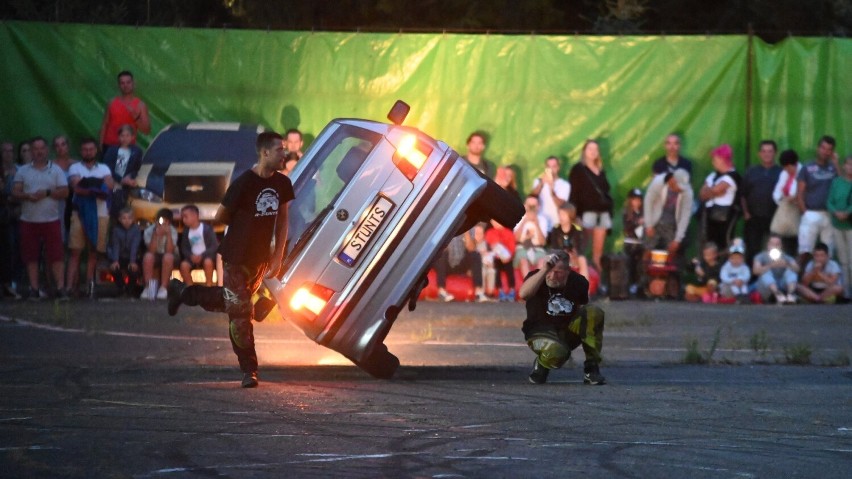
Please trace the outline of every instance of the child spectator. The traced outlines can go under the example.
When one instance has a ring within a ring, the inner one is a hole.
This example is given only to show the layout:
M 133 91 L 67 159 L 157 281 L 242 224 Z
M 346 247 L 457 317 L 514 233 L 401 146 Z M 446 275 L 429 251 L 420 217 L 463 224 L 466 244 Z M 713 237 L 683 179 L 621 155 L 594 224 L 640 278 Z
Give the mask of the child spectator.
M 729 258 L 722 267 L 720 273 L 720 292 L 722 297 L 728 299 L 736 299 L 737 302 L 746 302 L 748 297 L 748 284 L 751 274 L 750 268 L 745 263 L 745 250 L 741 240 L 738 238 L 734 240 L 729 252 Z
M 624 243 L 624 252 L 627 257 L 629 287 L 629 291 L 631 295 L 637 294 L 641 281 L 640 274 L 644 250 L 642 238 L 644 233 L 643 200 L 642 192 L 639 188 L 634 188 L 629 193 L 624 206 L 623 221 Z
M 814 247 L 812 260 L 807 265 L 801 280 L 797 287 L 800 295 L 805 301 L 812 303 L 834 303 L 838 295 L 843 294 L 843 285 L 841 281 L 841 269 L 838 263 L 829 258 L 828 247 L 825 243 L 818 242 Z
M 696 279 L 695 283 L 687 284 L 685 291 L 685 300 L 692 302 L 717 303 L 719 294 L 718 291 L 718 285 L 720 281 L 722 264 L 719 260 L 718 246 L 713 242 L 709 242 L 704 245 L 702 252 L 702 259 L 694 258 L 692 263 Z
M 180 241 L 180 253 L 181 261 L 179 267 L 183 282 L 188 286 L 194 285 L 191 273 L 192 269 L 203 269 L 205 276 L 205 286 L 213 286 L 213 273 L 215 266 L 218 243 L 215 233 L 210 225 L 200 221 L 198 207 L 192 203 L 181 208 L 181 217 L 184 227 Z
M 483 289 L 486 295 L 493 295 L 495 289 L 496 273 L 494 266 L 494 255 L 485 238 L 485 230 L 488 223 L 480 222 L 473 227 L 473 239 L 475 250 L 480 254 L 482 263 L 482 273 Z
M 140 270 L 139 265 L 139 247 L 142 242 L 142 234 L 139 228 L 135 223 L 132 208 L 126 207 L 120 211 L 117 224 L 113 227 L 107 254 L 110 264 L 110 269 L 120 296 L 132 296 L 136 289 Z
M 155 222 L 146 228 L 143 233 L 143 237 L 146 249 L 143 259 L 143 277 L 146 287 L 142 294 L 141 298 L 150 300 L 159 299 L 167 299 L 167 285 L 174 267 L 175 255 L 177 251 L 176 245 L 178 240 L 178 233 L 172 224 L 173 216 L 171 210 L 164 208 L 157 212 Z
M 137 186 L 136 178 L 142 164 L 142 150 L 134 144 L 135 140 L 134 128 L 126 124 L 119 127 L 118 134 L 119 145 L 110 147 L 104 152 L 103 163 L 109 167 L 114 183 L 114 191 L 111 199 L 110 212 L 112 217 L 117 217 L 120 212 L 127 204 L 127 190 Z
M 548 248 L 555 250 L 560 250 L 566 252 L 569 257 L 570 267 L 590 281 L 588 262 L 586 257 L 579 252 L 583 250 L 583 241 L 584 237 L 582 228 L 575 223 L 577 212 L 573 204 L 567 202 L 558 208 L 558 214 L 559 222 L 549 231 L 547 242 Z
M 757 277 L 757 289 L 763 302 L 774 296 L 778 304 L 796 304 L 795 294 L 797 282 L 797 274 L 799 270 L 799 266 L 793 257 L 786 254 L 782 251 L 782 240 L 779 235 L 771 234 L 767 244 L 767 250 L 756 255 L 753 261 L 752 273 Z
M 519 268 L 524 279 L 532 267 L 541 268 L 547 255 L 544 247 L 546 243 L 545 231 L 547 231 L 547 219 L 539 213 L 539 201 L 536 196 L 528 195 L 524 202 L 525 214 L 514 229 L 516 248 L 514 258 L 514 267 Z
M 513 258 L 516 248 L 515 238 L 512 230 L 492 220 L 491 227 L 485 230 L 485 240 L 491 252 L 493 260 L 493 266 L 495 274 L 495 284 L 498 291 L 498 299 L 502 302 L 514 302 L 516 297 L 515 286 L 516 288 L 513 262 Z M 508 291 L 504 291 L 502 280 L 502 274 L 506 274 Z

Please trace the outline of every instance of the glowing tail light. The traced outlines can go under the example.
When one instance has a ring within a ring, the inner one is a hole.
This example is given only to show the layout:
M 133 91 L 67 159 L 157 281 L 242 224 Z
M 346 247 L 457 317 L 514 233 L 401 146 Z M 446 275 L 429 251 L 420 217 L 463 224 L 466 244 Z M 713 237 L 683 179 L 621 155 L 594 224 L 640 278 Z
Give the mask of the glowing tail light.
M 394 162 L 403 174 L 412 182 L 419 171 L 432 151 L 430 147 L 418 143 L 415 135 L 406 135 L 401 140 L 393 158 Z
M 316 284 L 311 283 L 307 283 L 301 286 L 291 298 L 289 303 L 290 307 L 294 312 L 309 313 L 314 317 L 318 317 L 335 291 Z

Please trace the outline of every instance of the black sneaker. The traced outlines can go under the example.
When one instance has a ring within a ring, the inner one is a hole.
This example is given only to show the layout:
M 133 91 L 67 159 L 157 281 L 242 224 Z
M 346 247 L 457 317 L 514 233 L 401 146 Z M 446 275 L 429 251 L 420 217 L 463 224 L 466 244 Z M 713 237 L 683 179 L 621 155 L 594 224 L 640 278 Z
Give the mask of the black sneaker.
M 602 385 L 606 384 L 605 378 L 601 375 L 599 371 L 595 370 L 590 372 L 586 372 L 584 375 L 584 384 L 589 385 Z
M 263 321 L 277 304 L 274 300 L 264 296 L 260 296 L 256 302 L 253 307 L 253 319 L 258 322 Z
M 537 358 L 534 362 L 534 366 L 532 371 L 528 377 L 529 381 L 534 384 L 542 384 L 546 383 L 549 372 L 549 370 L 540 364 Z
M 173 316 L 177 313 L 178 309 L 182 302 L 181 295 L 186 286 L 183 282 L 177 279 L 171 279 L 167 288 L 168 315 Z M 244 380 L 243 384 L 245 384 Z
M 256 371 L 251 373 L 245 373 L 241 385 L 242 388 L 254 388 L 258 386 L 258 376 Z

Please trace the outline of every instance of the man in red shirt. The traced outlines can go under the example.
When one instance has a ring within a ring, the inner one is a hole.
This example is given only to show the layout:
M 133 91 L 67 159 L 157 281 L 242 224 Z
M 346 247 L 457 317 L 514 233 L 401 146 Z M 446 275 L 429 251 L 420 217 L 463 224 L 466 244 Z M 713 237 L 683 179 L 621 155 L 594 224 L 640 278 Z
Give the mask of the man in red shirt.
M 105 113 L 99 136 L 102 147 L 102 151 L 106 151 L 109 146 L 119 146 L 118 134 L 121 126 L 127 124 L 132 126 L 135 132 L 150 133 L 150 120 L 147 107 L 143 101 L 134 95 L 135 86 L 132 73 L 128 71 L 121 71 L 117 77 L 121 95 L 112 99 L 108 105 Z M 135 135 L 132 143 L 135 144 Z

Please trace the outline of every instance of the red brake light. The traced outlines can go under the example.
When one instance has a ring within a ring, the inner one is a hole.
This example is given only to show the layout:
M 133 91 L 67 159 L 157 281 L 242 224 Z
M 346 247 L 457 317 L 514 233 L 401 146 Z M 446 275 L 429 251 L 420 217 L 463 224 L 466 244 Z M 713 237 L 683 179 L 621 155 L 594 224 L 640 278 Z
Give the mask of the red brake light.
M 410 134 L 404 136 L 401 140 L 393 159 L 394 163 L 407 178 L 412 181 L 419 171 L 432 151 L 432 148 L 417 142 L 416 135 Z
M 318 317 L 335 291 L 314 283 L 304 283 L 295 293 L 291 298 L 289 304 L 290 308 L 295 312 L 299 312 L 313 318 Z

